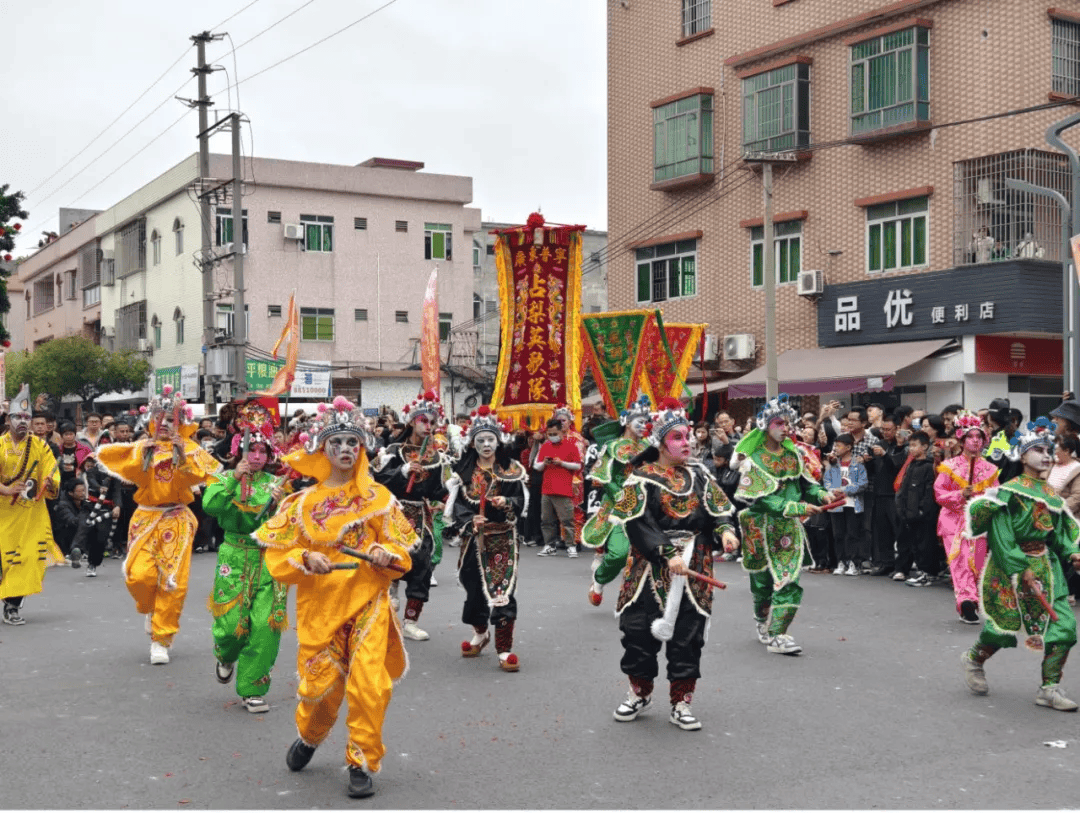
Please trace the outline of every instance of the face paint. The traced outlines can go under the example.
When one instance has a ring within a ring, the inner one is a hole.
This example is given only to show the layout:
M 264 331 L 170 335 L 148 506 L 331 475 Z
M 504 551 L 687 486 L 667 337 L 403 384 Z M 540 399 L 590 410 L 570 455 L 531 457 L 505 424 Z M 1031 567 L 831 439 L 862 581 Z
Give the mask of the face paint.
M 250 445 L 246 458 L 251 469 L 255 471 L 260 471 L 266 464 L 268 459 L 268 455 L 264 444 L 259 443 Z
M 170 437 L 173 432 L 173 422 L 171 418 L 161 417 L 156 424 L 157 428 L 156 432 L 157 438 L 162 439 Z
M 479 457 L 484 460 L 487 461 L 493 458 L 496 452 L 498 444 L 498 439 L 492 432 L 480 432 L 475 437 L 473 443 Z
M 767 432 L 769 436 L 776 442 L 780 442 L 786 434 L 786 422 L 782 419 L 773 419 L 769 424 Z
M 645 434 L 645 428 L 647 424 L 647 419 L 644 417 L 637 417 L 629 422 L 629 427 L 634 438 L 639 439 L 643 438 Z
M 413 436 L 421 440 L 427 437 L 431 431 L 431 424 L 429 419 L 424 415 L 420 415 L 415 418 L 412 423 L 413 429 Z
M 360 451 L 360 440 L 357 436 L 350 433 L 339 433 L 330 436 L 326 441 L 324 447 L 324 452 L 332 467 L 339 471 L 346 471 L 351 470 L 358 460 Z
M 964 451 L 974 454 L 980 453 L 983 446 L 983 439 L 981 433 L 973 430 L 964 436 L 963 445 Z
M 676 426 L 665 435 L 663 442 L 664 449 L 676 464 L 685 464 L 690 455 L 690 431 L 688 427 Z
M 1025 466 L 1029 467 L 1037 472 L 1043 472 L 1050 468 L 1051 464 L 1051 457 L 1048 446 L 1041 445 L 1037 445 L 1026 452 L 1021 459 Z
M 28 432 L 31 420 L 31 415 L 27 413 L 13 413 L 9 415 L 9 420 L 13 437 L 17 440 L 22 440 Z

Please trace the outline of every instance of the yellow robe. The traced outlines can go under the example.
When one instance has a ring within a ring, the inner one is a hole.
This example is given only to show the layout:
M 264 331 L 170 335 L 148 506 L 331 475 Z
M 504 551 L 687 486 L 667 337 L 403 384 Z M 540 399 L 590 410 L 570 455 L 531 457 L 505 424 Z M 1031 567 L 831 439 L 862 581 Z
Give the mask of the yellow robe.
M 342 544 L 368 553 L 373 546 L 381 546 L 407 571 L 412 564 L 407 549 L 417 542 L 414 530 L 388 490 L 371 479 L 362 456 L 354 481 L 336 489 L 319 483 L 286 498 L 275 516 L 252 535 L 266 548 L 265 563 L 273 579 L 296 586 L 296 622 L 299 683 L 296 722 L 301 739 L 310 746 L 318 746 L 332 730 L 343 698 L 348 697 L 346 761 L 373 773 L 378 771 L 386 749 L 382 741 L 382 726 L 394 682 L 405 674 L 408 664 L 398 619 L 389 604 L 389 586 L 401 573 L 352 558 L 340 551 Z M 304 551 L 323 553 L 334 563 L 359 563 L 359 568 L 314 575 L 303 565 Z
M 190 438 L 184 444 L 185 460 L 179 467 L 173 463 L 173 444 L 169 441 L 144 440 L 132 443 L 110 444 L 99 448 L 97 455 L 99 462 L 111 474 L 137 487 L 134 498 L 138 506 L 130 523 L 127 555 L 123 567 L 126 584 L 140 614 L 151 614 L 151 639 L 168 648 L 179 629 L 179 621 L 187 591 L 192 544 L 197 524 L 195 517 L 187 505 L 194 500 L 192 487 L 204 482 L 220 469 L 220 464 Z M 148 462 L 145 456 L 150 447 L 153 453 Z
M 64 562 L 64 558 L 54 542 L 45 498 L 55 498 L 59 490 L 60 477 L 52 451 L 44 441 L 28 433 L 23 443 L 16 443 L 9 432 L 0 437 L 0 478 L 6 483 L 29 476 L 46 490 L 40 499 L 25 499 L 0 496 L 0 599 L 20 597 L 41 592 L 46 565 Z M 24 452 L 27 456 L 23 467 Z

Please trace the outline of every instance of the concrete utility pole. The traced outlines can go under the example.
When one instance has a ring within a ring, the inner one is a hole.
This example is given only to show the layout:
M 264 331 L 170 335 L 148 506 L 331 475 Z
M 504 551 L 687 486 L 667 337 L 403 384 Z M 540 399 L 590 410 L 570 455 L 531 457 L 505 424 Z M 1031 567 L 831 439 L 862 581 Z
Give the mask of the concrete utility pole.
M 1066 270 L 1063 333 L 1063 340 L 1068 344 L 1064 357 L 1065 368 L 1064 373 L 1065 389 L 1075 393 L 1080 385 L 1080 328 L 1077 312 L 1079 306 L 1080 284 L 1075 273 L 1068 273 L 1069 261 L 1068 245 L 1066 245 L 1066 255 L 1061 259 Z M 1048 144 L 1066 154 L 1069 161 L 1072 182 L 1070 222 L 1072 235 L 1080 234 L 1080 158 L 1075 149 L 1063 141 L 1062 134 L 1066 130 L 1080 124 L 1080 112 L 1051 125 L 1046 132 L 1045 139 Z
M 778 388 L 776 348 L 776 308 L 775 285 L 776 281 L 773 213 L 773 182 L 772 163 L 766 160 L 762 164 L 762 175 L 764 206 L 763 239 L 763 285 L 765 297 L 765 339 L 766 397 L 769 401 L 778 395 Z
M 244 262 L 245 254 L 243 209 L 242 196 L 241 124 L 241 117 L 238 112 L 231 115 L 232 125 L 232 169 L 233 173 L 232 186 L 234 289 L 233 297 L 234 309 L 234 328 L 233 332 L 234 364 L 237 397 L 245 397 L 247 392 L 246 375 L 246 359 L 247 323 L 245 305 Z

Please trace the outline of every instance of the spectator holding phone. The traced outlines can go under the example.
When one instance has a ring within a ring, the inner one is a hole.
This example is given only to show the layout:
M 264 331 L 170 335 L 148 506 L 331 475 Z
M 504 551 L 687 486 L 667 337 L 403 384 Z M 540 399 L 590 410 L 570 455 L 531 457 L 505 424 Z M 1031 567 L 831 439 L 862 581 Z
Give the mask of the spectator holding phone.
M 578 554 L 574 535 L 575 531 L 574 510 L 572 498 L 574 474 L 582 468 L 582 455 L 576 444 L 564 440 L 563 422 L 558 418 L 553 418 L 547 421 L 546 439 L 540 448 L 533 468 L 543 473 L 541 505 L 541 526 L 545 546 L 537 555 L 542 556 L 556 556 L 559 528 L 570 558 L 576 558 Z

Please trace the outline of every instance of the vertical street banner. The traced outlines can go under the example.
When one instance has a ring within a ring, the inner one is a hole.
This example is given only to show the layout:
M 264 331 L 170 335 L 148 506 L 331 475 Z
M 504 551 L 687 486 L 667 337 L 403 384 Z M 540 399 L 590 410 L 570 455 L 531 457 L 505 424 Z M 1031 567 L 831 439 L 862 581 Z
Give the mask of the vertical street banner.
M 637 398 L 644 360 L 642 339 L 649 325 L 655 318 L 653 310 L 630 310 L 581 315 L 584 353 L 609 415 L 616 417 Z
M 703 335 L 706 324 L 664 323 L 660 312 L 656 311 L 654 320 L 649 323 L 642 340 L 644 358 L 641 379 L 641 387 L 655 405 L 663 397 L 683 398 L 686 387 L 686 378 Z
M 295 303 L 295 292 L 290 297 L 285 325 L 281 334 L 272 351 L 273 359 L 277 359 L 278 351 L 283 343 L 287 340 L 286 355 L 285 362 L 277 371 L 270 385 L 264 390 L 254 392 L 252 395 L 280 396 L 290 391 L 295 377 L 300 341 L 300 335 L 298 313 Z
M 438 270 L 436 269 L 431 272 L 422 305 L 421 328 L 421 354 L 422 388 L 424 392 L 431 391 L 440 393 L 440 344 L 437 282 Z
M 580 325 L 581 293 L 582 226 L 545 226 L 543 217 L 534 212 L 528 219 L 527 225 L 499 230 L 495 248 L 501 311 L 501 349 L 491 407 L 514 425 L 540 428 L 556 406 L 566 404 L 580 426 L 581 412 L 580 378 L 582 345 Z

